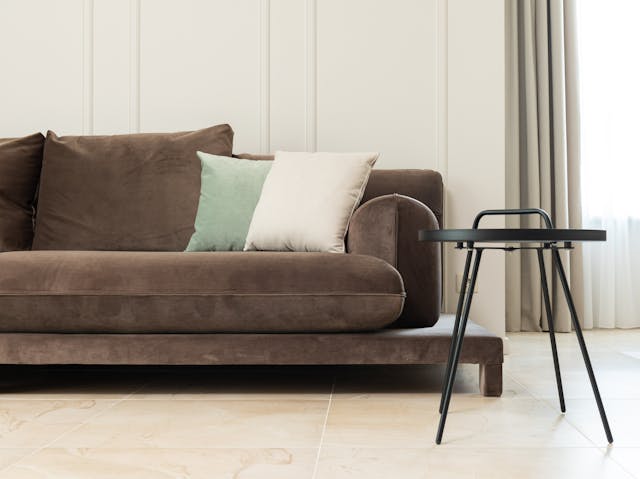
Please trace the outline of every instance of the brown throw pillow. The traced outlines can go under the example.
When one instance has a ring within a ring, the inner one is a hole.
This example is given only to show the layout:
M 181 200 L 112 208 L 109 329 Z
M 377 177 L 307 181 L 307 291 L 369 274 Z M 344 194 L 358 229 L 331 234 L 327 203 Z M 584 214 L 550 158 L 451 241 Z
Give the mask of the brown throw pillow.
M 44 137 L 40 132 L 26 137 L 15 139 L 0 139 L 0 252 L 7 251 L 26 250 L 30 249 L 33 239 L 33 225 L 34 203 L 41 168 Z
M 232 156 L 233 131 L 229 125 L 219 125 L 209 128 L 192 132 L 103 136 L 73 136 L 59 137 L 53 132 L 48 133 L 45 144 L 33 249 L 52 250 L 80 250 L 183 251 L 193 232 L 200 191 L 200 162 L 196 154 L 197 150 L 224 156 Z

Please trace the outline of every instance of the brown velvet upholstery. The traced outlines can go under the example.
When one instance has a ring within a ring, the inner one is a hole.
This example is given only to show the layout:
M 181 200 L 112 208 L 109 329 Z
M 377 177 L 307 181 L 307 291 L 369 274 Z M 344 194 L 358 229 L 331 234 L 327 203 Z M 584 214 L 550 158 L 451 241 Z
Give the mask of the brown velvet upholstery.
M 221 252 L 215 253 L 93 252 L 34 251 L 0 253 L 0 332 L 229 332 L 344 331 L 376 330 L 391 323 L 401 314 L 404 298 L 402 279 L 395 269 L 383 261 L 369 256 L 320 253 Z
M 174 364 L 178 365 L 217 364 L 278 364 L 282 365 L 307 364 L 445 364 L 448 357 L 453 319 L 451 315 L 444 316 L 433 328 L 388 329 L 372 332 L 346 333 L 220 334 L 74 334 L 0 333 L 0 363 L 7 364 Z M 502 340 L 470 320 L 467 327 L 460 359 L 462 363 L 503 364 Z
M 479 373 L 479 384 L 481 393 L 485 396 L 498 397 L 502 395 L 503 385 L 502 368 L 502 364 L 480 364 Z
M 44 137 L 40 132 L 26 137 L 14 139 L 0 139 L 0 252 L 5 251 L 27 250 L 31 248 L 33 237 L 33 221 L 35 197 L 41 168 Z
M 275 334 L 53 334 L 31 333 L 0 333 L 0 364 L 61 364 L 218 365 L 238 364 L 251 365 L 269 365 L 410 364 L 445 364 L 448 355 L 453 319 L 452 315 L 444 315 L 436 326 L 427 328 L 389 329 L 368 333 L 306 334 L 297 333 Z M 501 339 L 469 321 L 460 357 L 461 363 L 480 363 L 480 389 L 484 395 L 500 395 L 502 383 L 502 370 L 503 352 Z
M 45 144 L 35 234 L 33 249 L 45 250 L 174 251 L 184 250 L 194 230 L 194 222 L 200 193 L 200 163 L 196 155 L 197 150 L 219 155 L 231 156 L 232 152 L 233 131 L 229 125 L 220 125 L 193 132 L 104 136 L 75 136 L 59 137 L 49 131 Z
M 360 206 L 353 215 L 349 227 L 347 239 L 347 249 L 349 253 L 369 255 L 383 259 L 401 272 L 407 296 L 403 312 L 393 326 L 402 328 L 432 326 L 438 321 L 441 302 L 441 249 L 439 244 L 418 241 L 418 229 L 438 229 L 437 219 L 429 208 L 417 200 L 396 194 L 377 197 Z
M 268 154 L 258 154 L 242 153 L 240 154 L 234 154 L 233 157 L 241 159 L 253 160 L 262 161 L 273 161 L 274 159 L 274 155 Z
M 443 227 L 443 186 L 441 174 L 433 170 L 411 169 L 399 169 L 397 170 L 373 170 L 364 193 L 361 203 L 363 204 L 372 199 L 377 197 L 395 193 L 413 198 L 426 205 L 434 214 L 438 221 L 439 226 Z

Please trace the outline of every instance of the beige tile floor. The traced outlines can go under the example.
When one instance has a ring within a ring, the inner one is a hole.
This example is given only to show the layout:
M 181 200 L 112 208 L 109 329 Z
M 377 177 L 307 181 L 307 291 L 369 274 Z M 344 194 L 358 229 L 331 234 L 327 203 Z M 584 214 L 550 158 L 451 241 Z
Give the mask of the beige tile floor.
M 477 391 L 477 366 L 465 365 L 461 369 L 442 446 L 434 445 L 442 367 L 241 368 L 0 368 L 0 478 L 297 478 L 640 478 L 640 330 L 585 332 L 616 441 L 614 446 L 607 446 L 574 335 L 558 335 L 568 412 L 565 416 L 559 413 L 547 334 L 510 334 L 511 355 L 505 359 L 505 394 L 500 398 L 483 398 Z

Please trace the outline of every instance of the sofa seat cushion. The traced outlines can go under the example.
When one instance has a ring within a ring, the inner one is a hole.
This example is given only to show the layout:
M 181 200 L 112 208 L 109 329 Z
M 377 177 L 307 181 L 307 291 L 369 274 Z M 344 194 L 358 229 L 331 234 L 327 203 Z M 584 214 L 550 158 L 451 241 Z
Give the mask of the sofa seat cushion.
M 349 254 L 266 252 L 105 252 L 83 251 L 29 251 L 0 253 L 0 332 L 148 332 L 334 332 L 375 330 L 391 324 L 401 313 L 404 300 L 404 287 L 399 273 L 388 263 L 370 256 Z

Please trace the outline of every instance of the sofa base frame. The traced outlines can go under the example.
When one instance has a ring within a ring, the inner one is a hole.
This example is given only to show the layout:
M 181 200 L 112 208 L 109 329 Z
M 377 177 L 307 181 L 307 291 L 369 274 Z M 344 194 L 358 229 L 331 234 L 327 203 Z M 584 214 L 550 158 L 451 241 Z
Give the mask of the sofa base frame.
M 392 329 L 363 333 L 315 333 L 241 334 L 227 333 L 205 334 L 168 334 L 0 333 L 0 364 L 27 365 L 75 364 L 82 365 L 346 365 L 380 365 L 447 364 L 454 319 L 449 315 L 443 315 L 435 326 L 428 328 Z M 459 362 L 479 364 L 479 383 L 481 393 L 486 396 L 500 396 L 502 392 L 502 373 L 503 351 L 502 339 L 469 321 Z

